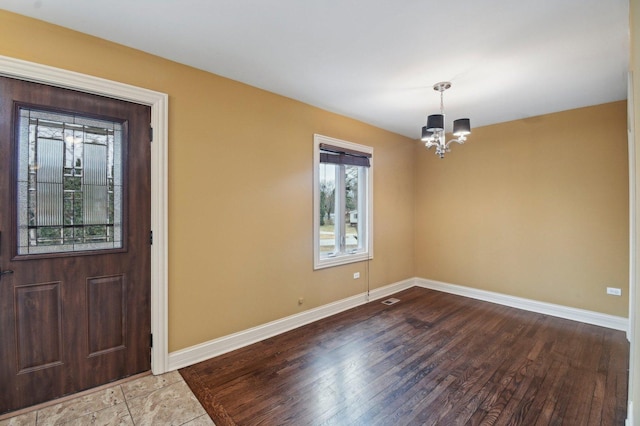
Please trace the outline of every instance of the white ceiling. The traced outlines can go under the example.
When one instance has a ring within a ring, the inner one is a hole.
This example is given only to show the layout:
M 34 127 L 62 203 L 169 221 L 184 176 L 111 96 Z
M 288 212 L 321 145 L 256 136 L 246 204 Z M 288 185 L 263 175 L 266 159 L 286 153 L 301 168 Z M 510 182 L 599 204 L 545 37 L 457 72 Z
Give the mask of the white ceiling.
M 467 116 L 475 127 L 553 112 L 625 99 L 629 50 L 628 0 L 240 0 L 2 0 L 0 8 L 67 27 L 180 62 L 378 126 L 417 139 L 427 114 L 439 112 L 439 94 L 431 89 L 434 83 L 448 80 L 454 84 L 444 97 L 448 121 Z

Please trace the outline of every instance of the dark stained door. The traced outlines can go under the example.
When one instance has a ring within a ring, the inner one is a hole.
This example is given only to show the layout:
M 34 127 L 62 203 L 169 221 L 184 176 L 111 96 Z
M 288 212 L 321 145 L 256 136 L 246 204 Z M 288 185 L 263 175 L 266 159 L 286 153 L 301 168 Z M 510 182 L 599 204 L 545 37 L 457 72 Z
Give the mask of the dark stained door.
M 0 76 L 0 414 L 100 385 L 150 369 L 150 107 Z

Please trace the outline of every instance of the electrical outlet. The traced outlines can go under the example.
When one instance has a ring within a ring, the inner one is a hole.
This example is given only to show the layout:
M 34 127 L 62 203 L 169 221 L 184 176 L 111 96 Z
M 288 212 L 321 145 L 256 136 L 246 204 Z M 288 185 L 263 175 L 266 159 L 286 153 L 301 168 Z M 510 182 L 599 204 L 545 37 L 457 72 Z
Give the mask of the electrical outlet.
M 606 293 L 610 295 L 621 296 L 621 289 L 619 288 L 607 287 L 606 292 Z
M 304 299 L 303 297 L 299 297 L 298 300 L 298 305 L 302 305 L 304 303 Z
M 359 272 L 355 272 L 353 275 L 353 278 L 356 279 L 360 278 L 360 274 Z

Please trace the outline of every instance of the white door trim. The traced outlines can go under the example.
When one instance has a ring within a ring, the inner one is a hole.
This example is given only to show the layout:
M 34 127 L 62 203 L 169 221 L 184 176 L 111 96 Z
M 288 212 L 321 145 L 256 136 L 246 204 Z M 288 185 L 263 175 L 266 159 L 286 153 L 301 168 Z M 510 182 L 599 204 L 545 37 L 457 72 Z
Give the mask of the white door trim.
M 637 194 L 637 175 L 636 164 L 637 158 L 636 149 L 634 115 L 635 102 L 634 95 L 634 73 L 629 70 L 627 88 L 627 112 L 629 167 L 629 329 L 627 336 L 630 343 L 629 371 L 628 382 L 628 397 L 627 424 L 633 425 L 633 400 L 637 398 L 638 390 L 634 388 L 634 380 L 635 370 L 640 367 L 636 359 L 639 344 L 636 340 L 636 307 L 638 302 L 637 273 L 636 259 L 638 254 L 638 243 L 637 239 L 638 225 L 636 216 L 638 199 Z
M 154 132 L 151 148 L 151 224 L 153 232 L 153 244 L 151 248 L 151 328 L 153 339 L 151 366 L 153 374 L 161 374 L 167 371 L 168 355 L 168 217 L 167 197 L 168 99 L 167 94 L 57 68 L 38 64 L 0 55 L 0 75 L 90 93 L 133 102 L 151 107 L 151 124 Z

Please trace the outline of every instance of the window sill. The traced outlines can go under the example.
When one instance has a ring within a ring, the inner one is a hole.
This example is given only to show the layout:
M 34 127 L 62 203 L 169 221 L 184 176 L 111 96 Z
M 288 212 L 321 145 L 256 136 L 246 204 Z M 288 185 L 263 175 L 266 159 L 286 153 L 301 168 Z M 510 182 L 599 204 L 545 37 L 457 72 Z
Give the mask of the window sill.
M 339 255 L 341 256 L 329 257 L 320 259 L 316 259 L 314 263 L 314 270 L 317 270 L 337 266 L 358 262 L 366 261 L 371 259 L 374 257 L 365 251 L 360 253 L 350 254 Z

